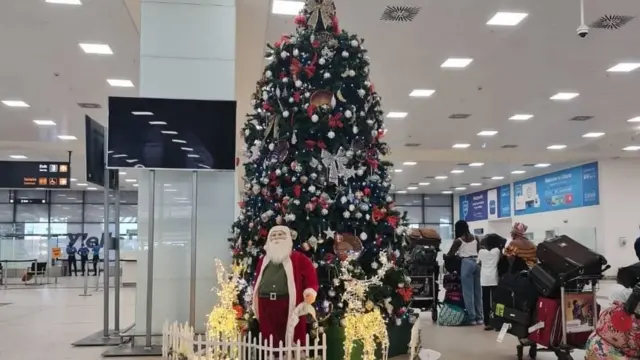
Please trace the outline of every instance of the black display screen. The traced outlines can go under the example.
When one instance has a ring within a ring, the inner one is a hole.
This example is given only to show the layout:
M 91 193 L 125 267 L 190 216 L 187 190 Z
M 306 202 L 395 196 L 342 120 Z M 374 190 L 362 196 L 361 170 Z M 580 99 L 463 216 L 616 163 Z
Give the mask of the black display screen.
M 86 178 L 88 182 L 104 187 L 105 183 L 104 175 L 105 163 L 105 127 L 87 115 L 85 115 L 86 167 Z M 118 186 L 118 177 L 117 170 L 109 170 L 109 187 L 115 190 Z
M 0 188 L 31 189 L 39 188 L 62 189 L 70 187 L 70 166 L 69 162 L 39 162 L 17 161 L 0 161 Z
M 131 167 L 164 169 L 231 170 L 235 169 L 235 153 L 236 101 L 217 101 L 110 97 L 109 105 L 108 144 L 109 142 L 108 168 L 126 168 Z

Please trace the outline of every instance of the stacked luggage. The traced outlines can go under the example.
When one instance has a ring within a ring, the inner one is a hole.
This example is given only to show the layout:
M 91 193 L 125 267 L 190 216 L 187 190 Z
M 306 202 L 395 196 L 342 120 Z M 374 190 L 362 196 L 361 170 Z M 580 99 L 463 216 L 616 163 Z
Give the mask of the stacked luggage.
M 441 238 L 436 230 L 428 228 L 414 228 L 409 234 L 409 238 L 412 248 L 408 261 L 408 268 L 411 280 L 411 285 L 413 292 L 412 307 L 422 309 L 430 309 L 432 312 L 432 320 L 436 322 L 438 315 L 437 309 L 439 294 L 439 285 L 438 280 L 440 272 L 440 268 L 437 259 L 440 250 Z
M 466 313 L 462 290 L 461 280 L 457 272 L 445 274 L 443 278 L 443 287 L 445 290 L 445 295 L 444 299 L 438 320 L 438 324 L 442 326 L 459 326 L 466 323 Z

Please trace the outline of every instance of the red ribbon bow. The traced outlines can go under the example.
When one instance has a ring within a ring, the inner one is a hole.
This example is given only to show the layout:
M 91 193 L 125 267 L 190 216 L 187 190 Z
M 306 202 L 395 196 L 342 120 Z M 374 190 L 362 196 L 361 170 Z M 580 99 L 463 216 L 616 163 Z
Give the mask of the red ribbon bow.
M 317 106 L 313 104 L 310 104 L 307 109 L 307 113 L 309 118 L 311 118 L 313 114 L 314 114 L 317 109 Z
M 374 205 L 372 213 L 373 219 L 376 223 L 377 222 L 383 219 L 385 215 L 385 214 L 382 210 L 375 206 Z
M 303 70 L 308 78 L 311 78 L 315 73 L 316 68 L 315 64 L 317 60 L 317 54 L 315 54 L 312 60 L 307 66 L 303 66 L 301 62 L 297 58 L 292 58 L 290 68 L 290 70 L 294 78 L 297 79 Z
M 392 216 L 387 218 L 387 222 L 394 228 L 396 228 L 399 220 L 399 218 L 395 216 Z
M 397 289 L 397 293 L 402 297 L 405 302 L 407 302 L 411 300 L 413 293 L 413 291 L 411 287 L 403 287 L 405 288 L 401 288 Z
M 276 41 L 274 44 L 275 47 L 282 47 L 282 45 L 287 44 L 290 39 L 290 35 L 284 34 L 283 34 L 280 39 L 281 40 Z
M 341 121 L 342 114 L 340 113 L 330 116 L 329 123 L 330 128 L 334 128 L 339 127 L 339 128 L 343 127 L 343 123 Z
M 316 146 L 321 149 L 326 149 L 326 146 L 322 140 L 316 141 L 312 140 L 308 140 L 304 142 L 309 149 L 313 149 Z

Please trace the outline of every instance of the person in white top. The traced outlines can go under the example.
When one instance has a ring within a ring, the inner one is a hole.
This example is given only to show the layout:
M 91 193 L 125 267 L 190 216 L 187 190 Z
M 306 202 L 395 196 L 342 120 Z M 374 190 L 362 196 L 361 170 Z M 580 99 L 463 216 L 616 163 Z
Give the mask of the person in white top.
M 460 275 L 463 295 L 467 316 L 468 325 L 479 325 L 483 324 L 482 301 L 482 295 L 480 281 L 480 269 L 477 263 L 478 252 L 480 249 L 480 242 L 475 236 L 470 233 L 468 223 L 460 219 L 455 225 L 454 229 L 456 238 L 452 244 L 448 254 L 449 256 L 456 255 L 461 258 L 461 262 Z
M 507 240 L 496 234 L 489 234 L 482 241 L 484 247 L 479 250 L 477 260 L 480 265 L 480 280 L 482 291 L 483 315 L 485 330 L 492 330 L 490 323 L 490 317 L 493 292 L 497 286 L 499 278 L 498 273 L 498 264 L 502 254 L 502 249 Z

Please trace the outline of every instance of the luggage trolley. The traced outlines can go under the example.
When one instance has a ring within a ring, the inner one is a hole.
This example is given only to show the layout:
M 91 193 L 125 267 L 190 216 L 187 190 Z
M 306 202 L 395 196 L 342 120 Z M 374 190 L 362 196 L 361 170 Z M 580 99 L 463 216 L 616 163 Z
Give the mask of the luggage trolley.
M 439 282 L 440 268 L 437 258 L 440 248 L 441 239 L 439 235 L 435 230 L 427 228 L 413 229 L 409 236 L 412 247 L 409 260 L 409 275 L 413 292 L 412 307 L 424 310 L 431 310 L 431 315 L 433 322 L 437 321 L 439 298 Z
M 520 343 L 517 347 L 517 360 L 523 360 L 525 347 L 529 347 L 529 359 L 535 359 L 538 352 L 553 352 L 559 360 L 573 360 L 571 354 L 573 350 L 583 348 L 589 336 L 597 324 L 599 311 L 596 295 L 599 282 L 604 275 L 580 276 L 565 280 L 564 274 L 560 274 L 559 300 L 559 304 L 549 339 L 549 345 L 541 348 L 539 344 L 531 339 L 540 323 L 532 325 L 529 329 L 530 334 L 528 339 L 520 339 Z M 576 312 L 569 315 L 569 309 Z M 602 270 L 605 271 L 611 266 L 607 266 Z M 591 289 L 584 290 L 589 284 Z

